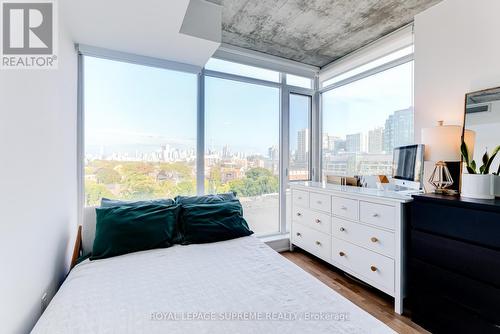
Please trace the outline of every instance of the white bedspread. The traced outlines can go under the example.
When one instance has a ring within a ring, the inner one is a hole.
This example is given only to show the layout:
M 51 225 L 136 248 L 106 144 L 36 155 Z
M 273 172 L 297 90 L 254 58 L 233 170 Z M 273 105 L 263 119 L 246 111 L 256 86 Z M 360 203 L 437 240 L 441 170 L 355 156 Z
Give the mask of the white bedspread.
M 34 328 L 33 333 L 188 333 L 343 333 L 394 333 L 391 329 L 274 251 L 255 237 L 246 237 L 218 243 L 174 247 L 134 253 L 103 260 L 91 261 L 86 260 L 74 268 Z

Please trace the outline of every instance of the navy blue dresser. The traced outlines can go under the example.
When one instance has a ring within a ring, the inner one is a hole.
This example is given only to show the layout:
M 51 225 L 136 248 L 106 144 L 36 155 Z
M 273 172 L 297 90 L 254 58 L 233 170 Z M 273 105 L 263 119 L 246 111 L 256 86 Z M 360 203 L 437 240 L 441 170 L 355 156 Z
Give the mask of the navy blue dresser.
M 411 304 L 412 320 L 433 333 L 500 333 L 500 200 L 476 200 L 432 194 L 414 196 L 411 209 L 410 246 L 408 250 L 408 263 L 409 299 Z

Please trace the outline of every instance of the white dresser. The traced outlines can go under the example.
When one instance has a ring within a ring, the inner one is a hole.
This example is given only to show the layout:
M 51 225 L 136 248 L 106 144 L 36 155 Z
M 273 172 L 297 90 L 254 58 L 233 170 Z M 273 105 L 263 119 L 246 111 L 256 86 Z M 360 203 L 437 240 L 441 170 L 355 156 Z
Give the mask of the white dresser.
M 328 262 L 344 271 L 394 297 L 395 301 L 395 312 L 401 315 L 403 308 L 405 259 L 404 261 L 405 247 L 404 241 L 405 219 L 405 203 L 410 202 L 411 198 L 392 192 L 373 189 L 333 185 L 314 182 L 303 182 L 291 185 L 292 197 L 291 249 L 295 245 Z

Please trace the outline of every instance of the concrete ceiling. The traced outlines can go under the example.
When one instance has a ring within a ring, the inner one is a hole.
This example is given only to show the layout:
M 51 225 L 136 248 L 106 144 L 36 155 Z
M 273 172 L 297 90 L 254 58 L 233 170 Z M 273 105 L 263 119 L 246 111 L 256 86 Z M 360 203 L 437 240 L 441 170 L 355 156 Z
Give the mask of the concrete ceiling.
M 321 67 L 411 22 L 415 15 L 442 0 L 258 0 L 207 0 L 223 6 L 222 42 L 233 45 Z

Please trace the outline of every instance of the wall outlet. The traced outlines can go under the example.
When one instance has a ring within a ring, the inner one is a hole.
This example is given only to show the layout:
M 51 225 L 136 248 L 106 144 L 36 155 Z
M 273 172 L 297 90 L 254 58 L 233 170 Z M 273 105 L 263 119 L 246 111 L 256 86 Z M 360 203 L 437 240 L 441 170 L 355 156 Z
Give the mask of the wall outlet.
M 41 313 L 43 314 L 49 303 L 49 300 L 47 292 L 44 292 L 44 293 L 41 298 Z

